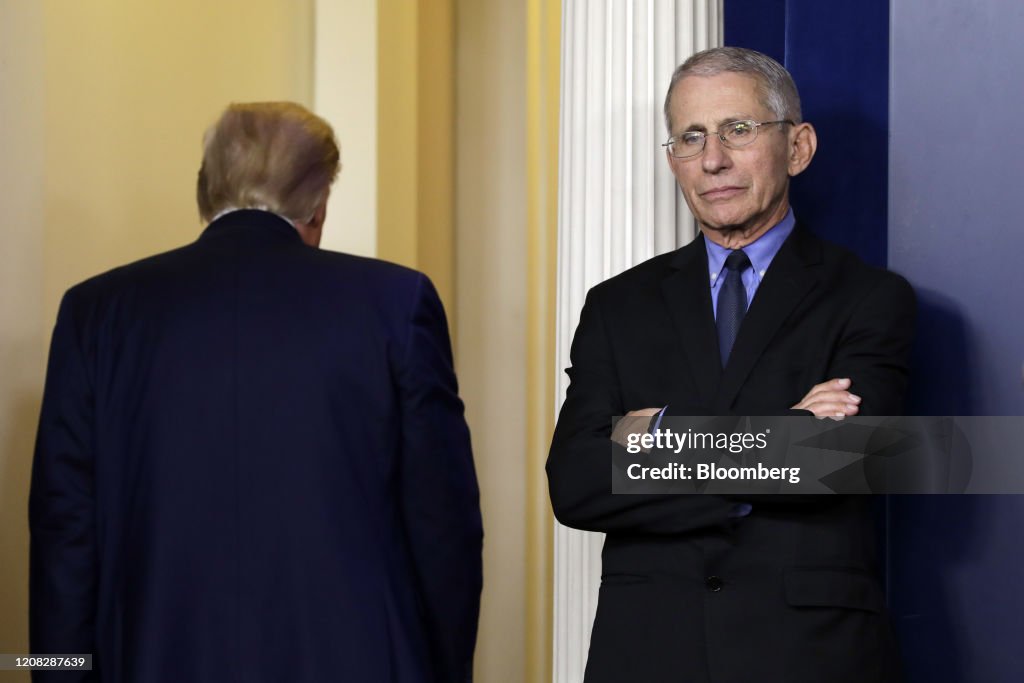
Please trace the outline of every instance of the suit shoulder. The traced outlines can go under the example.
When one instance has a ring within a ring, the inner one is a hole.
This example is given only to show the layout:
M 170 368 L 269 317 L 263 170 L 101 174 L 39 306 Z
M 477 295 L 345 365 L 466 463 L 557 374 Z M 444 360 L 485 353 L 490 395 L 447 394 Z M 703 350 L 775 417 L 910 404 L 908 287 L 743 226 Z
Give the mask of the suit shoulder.
M 392 293 L 419 289 L 424 283 L 433 290 L 433 286 L 427 274 L 415 269 L 385 260 L 339 252 L 320 249 L 311 251 L 313 257 L 330 270 L 351 283 L 359 283 L 361 289 L 381 290 Z
M 891 309 L 901 309 L 910 314 L 916 307 L 916 298 L 913 288 L 905 277 L 893 271 L 866 263 L 862 258 L 849 249 L 815 237 L 821 245 L 822 260 L 833 286 L 849 293 L 853 300 L 861 301 L 870 306 L 878 305 Z
M 673 251 L 658 255 L 629 268 L 593 286 L 590 291 L 590 296 L 598 298 L 617 298 L 641 295 L 659 287 L 661 281 L 670 269 L 672 261 L 678 251 Z
M 189 250 L 192 245 L 186 245 L 117 266 L 90 277 L 70 287 L 65 294 L 66 298 L 73 301 L 87 300 L 137 284 L 153 274 L 173 269 L 176 262 Z
M 412 281 L 423 274 L 421 272 L 409 267 L 381 259 L 324 249 L 320 248 L 311 252 L 319 258 L 337 267 L 343 267 L 356 273 L 363 275 L 387 279 Z
M 893 271 L 866 263 L 861 257 L 849 249 L 824 240 L 819 239 L 823 252 L 825 263 L 847 274 L 856 276 L 858 280 L 868 285 L 896 292 L 913 293 L 912 287 L 905 277 Z
M 324 250 L 310 249 L 307 255 L 317 263 L 317 280 L 321 285 L 319 296 L 325 297 L 325 306 L 330 299 L 343 298 L 350 302 L 359 301 L 369 317 L 405 324 L 413 319 L 418 311 L 431 310 L 441 317 L 445 316 L 444 305 L 438 292 L 428 276 L 421 271 L 380 259 Z

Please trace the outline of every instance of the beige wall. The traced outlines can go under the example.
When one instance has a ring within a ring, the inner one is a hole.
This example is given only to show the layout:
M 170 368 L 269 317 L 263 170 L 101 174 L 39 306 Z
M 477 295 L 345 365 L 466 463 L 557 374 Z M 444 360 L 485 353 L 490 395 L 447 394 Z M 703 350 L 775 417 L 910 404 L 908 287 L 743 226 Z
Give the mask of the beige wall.
M 378 15 L 377 0 L 315 0 L 314 9 L 315 54 L 314 63 L 314 106 L 316 113 L 331 122 L 340 145 L 342 168 L 341 175 L 331 192 L 321 246 L 327 249 L 372 257 L 377 255 L 377 95 L 378 77 L 375 67 L 378 50 Z
M 526 114 L 527 240 L 526 413 L 526 575 L 526 627 L 527 641 L 526 680 L 531 682 L 550 681 L 553 669 L 553 543 L 554 521 L 549 501 L 545 464 L 555 420 L 555 374 L 562 371 L 554 362 L 558 218 L 558 185 L 560 97 L 561 2 L 557 0 L 527 0 Z
M 279 99 L 311 101 L 312 15 L 310 0 L 149 0 L 143 3 L 120 0 L 88 2 L 4 0 L 0 9 L 0 247 L 0 503 L 0 652 L 27 652 L 27 495 L 31 457 L 49 335 L 61 293 L 75 282 L 119 264 L 196 239 L 201 228 L 193 199 L 202 132 L 228 101 Z
M 557 87 L 551 92 L 551 16 L 557 25 L 557 0 L 445 0 L 443 14 L 428 0 L 174 0 L 69 2 L 65 0 L 0 0 L 0 270 L 0 571 L 0 653 L 27 650 L 27 490 L 46 348 L 60 295 L 75 282 L 119 264 L 193 240 L 201 230 L 193 200 L 201 133 L 228 101 L 290 99 L 314 105 L 336 125 L 345 165 L 332 197 L 325 247 L 390 257 L 427 271 L 439 284 L 458 340 L 456 362 L 473 436 L 485 518 L 485 587 L 476 662 L 477 679 L 483 683 L 542 683 L 550 673 L 550 520 L 541 466 L 550 430 L 550 325 L 553 279 L 552 154 L 556 151 Z M 416 73 L 393 78 L 388 63 L 367 64 L 368 57 L 404 35 L 417 39 L 412 52 L 396 56 L 416 63 Z M 403 164 L 381 164 L 385 124 L 402 128 L 418 152 Z M 410 180 L 384 222 L 376 216 L 390 182 L 405 172 Z M 415 4 L 419 13 L 387 33 L 379 20 Z M 403 96 L 415 104 L 416 114 L 393 109 L 388 120 L 378 103 L 401 105 Z M 537 34 L 540 16 L 548 16 L 547 34 Z
M 311 25 L 310 3 L 291 0 L 174 0 L 81 2 L 49 1 L 44 16 L 46 55 L 46 236 L 45 301 L 48 320 L 63 290 L 70 284 L 106 268 L 194 239 L 201 229 L 193 200 L 201 134 L 229 101 L 284 99 L 310 103 Z
M 458 289 L 457 309 L 459 348 L 457 367 L 478 466 L 485 531 L 484 571 L 485 583 L 480 628 L 482 634 L 503 634 L 478 640 L 476 676 L 485 683 L 520 683 L 526 680 L 526 494 L 526 238 L 525 3 L 502 0 L 462 0 L 457 3 L 456 78 L 456 282 L 473 284 Z
M 377 256 L 421 270 L 431 278 L 444 304 L 453 330 L 457 332 L 455 298 L 453 197 L 454 193 L 453 145 L 454 67 L 454 12 L 452 0 L 382 0 L 378 7 L 378 145 Z
M 560 13 L 559 0 L 463 0 L 456 5 L 456 290 L 459 349 L 457 363 L 480 475 L 485 528 L 485 583 L 477 672 L 480 681 L 541 683 L 552 679 L 552 519 L 543 469 L 554 421 L 554 315 L 556 255 Z
M 43 320 L 44 163 L 44 139 L 42 122 L 46 102 L 39 84 L 44 78 L 42 7 L 33 2 L 5 3 L 0 3 L 0 123 L 0 245 L 0 558 L 0 650 L 11 653 L 27 651 L 27 487 L 34 430 L 43 375 L 44 349 L 47 337 Z M 28 680 L 27 675 L 16 680 Z

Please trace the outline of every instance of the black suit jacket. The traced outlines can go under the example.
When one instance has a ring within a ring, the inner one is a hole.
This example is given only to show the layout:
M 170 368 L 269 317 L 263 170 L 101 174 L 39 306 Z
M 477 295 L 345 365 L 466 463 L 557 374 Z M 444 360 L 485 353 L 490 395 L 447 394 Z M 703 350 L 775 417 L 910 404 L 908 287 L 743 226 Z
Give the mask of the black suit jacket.
M 454 683 L 470 679 L 481 584 L 481 520 L 469 436 L 457 390 L 442 305 L 425 275 L 392 264 L 310 248 L 287 222 L 270 213 L 246 210 L 217 219 L 194 244 L 108 272 L 71 289 L 63 299 L 54 332 L 33 471 L 31 497 L 31 648 L 34 653 L 95 653 L 93 673 L 36 673 L 36 680 L 150 683 L 381 681 L 396 683 Z
M 594 287 L 588 294 L 572 346 L 569 389 L 558 420 L 546 469 L 555 516 L 570 527 L 607 533 L 603 554 L 603 575 L 586 676 L 586 682 L 797 683 L 888 681 L 898 678 L 897 660 L 878 579 L 868 497 L 768 496 L 756 500 L 748 517 L 733 517 L 737 500 L 711 495 L 612 495 L 611 490 L 611 418 L 633 409 L 666 406 L 672 415 L 785 415 L 816 383 L 847 376 L 862 400 L 860 415 L 901 414 L 914 313 L 913 291 L 900 276 L 868 266 L 850 252 L 823 242 L 798 225 L 776 255 L 748 309 L 726 368 L 720 366 L 703 236 L 673 253 L 656 257 Z

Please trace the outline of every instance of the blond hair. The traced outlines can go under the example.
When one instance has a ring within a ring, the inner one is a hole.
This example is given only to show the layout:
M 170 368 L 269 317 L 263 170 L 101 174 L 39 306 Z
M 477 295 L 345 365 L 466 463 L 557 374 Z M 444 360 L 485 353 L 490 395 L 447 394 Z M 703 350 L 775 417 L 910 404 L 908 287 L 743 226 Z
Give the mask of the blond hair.
M 232 103 L 205 135 L 202 165 L 198 173 L 197 198 L 200 215 L 206 222 L 227 209 L 258 208 L 267 210 L 297 221 L 308 222 L 326 195 L 340 168 L 340 153 L 330 125 L 300 105 L 292 102 Z

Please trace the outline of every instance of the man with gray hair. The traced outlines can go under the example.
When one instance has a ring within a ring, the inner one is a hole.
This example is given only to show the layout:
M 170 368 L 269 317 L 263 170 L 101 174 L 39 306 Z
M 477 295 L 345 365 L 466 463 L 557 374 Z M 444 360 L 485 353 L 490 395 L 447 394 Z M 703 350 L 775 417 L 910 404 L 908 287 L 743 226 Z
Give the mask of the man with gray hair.
M 471 680 L 481 585 L 482 524 L 469 436 L 457 390 L 445 317 L 438 295 L 425 275 L 393 264 L 318 249 L 330 186 L 339 170 L 339 151 L 329 124 L 297 104 L 282 103 L 231 104 L 207 134 L 197 188 L 199 210 L 206 227 L 194 243 L 99 275 L 70 289 L 63 298 L 53 336 L 32 475 L 31 496 L 30 642 L 34 654 L 94 654 L 92 672 L 36 672 L 36 680 L 159 683 L 386 681 L 397 683 L 462 683 Z
M 612 495 L 611 469 L 615 451 L 666 415 L 898 415 L 903 411 L 915 304 L 912 290 L 902 277 L 868 266 L 852 253 L 817 238 L 797 220 L 789 202 L 789 180 L 808 167 L 818 146 L 814 128 L 802 119 L 796 86 L 785 68 L 764 54 L 740 48 L 716 48 L 693 55 L 675 71 L 665 100 L 666 158 L 701 232 L 693 242 L 672 253 L 658 256 L 598 285 L 589 292 L 572 345 L 570 384 L 556 427 L 547 466 L 554 515 L 566 526 L 605 533 L 602 582 L 585 682 L 788 683 L 898 681 L 898 660 L 879 582 L 869 498 L 853 496 Z M 612 431 L 613 416 L 626 416 Z

